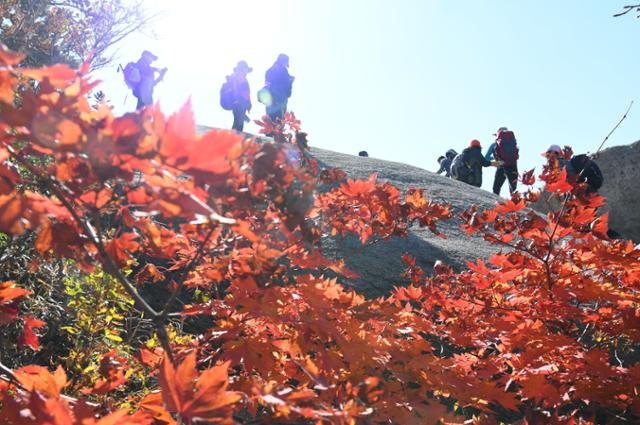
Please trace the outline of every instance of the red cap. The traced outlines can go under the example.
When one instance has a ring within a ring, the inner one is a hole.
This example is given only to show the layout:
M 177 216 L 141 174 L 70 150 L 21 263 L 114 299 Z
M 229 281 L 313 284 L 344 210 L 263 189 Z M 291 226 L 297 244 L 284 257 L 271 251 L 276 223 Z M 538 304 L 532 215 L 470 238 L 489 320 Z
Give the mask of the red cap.
M 480 140 L 474 139 L 470 142 L 470 147 L 476 147 L 480 148 L 481 146 Z

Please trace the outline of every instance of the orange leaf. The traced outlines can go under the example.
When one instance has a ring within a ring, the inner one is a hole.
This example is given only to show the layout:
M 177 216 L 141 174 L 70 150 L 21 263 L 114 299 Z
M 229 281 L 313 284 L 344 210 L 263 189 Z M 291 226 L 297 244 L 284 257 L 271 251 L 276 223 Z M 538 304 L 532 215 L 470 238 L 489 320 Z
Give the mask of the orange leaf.
M 195 353 L 191 353 L 176 369 L 166 356 L 160 371 L 159 382 L 162 389 L 162 398 L 168 411 L 175 412 L 185 419 L 205 421 L 216 424 L 233 424 L 232 414 L 234 404 L 242 398 L 238 393 L 226 391 L 228 377 L 227 373 L 228 363 L 205 370 L 196 382 L 197 374 Z
M 136 240 L 139 236 L 134 233 L 124 233 L 118 238 L 108 242 L 105 247 L 108 254 L 118 265 L 125 265 L 131 258 L 130 253 L 136 252 L 140 246 Z
M 14 320 L 18 317 L 18 304 L 20 300 L 31 293 L 31 292 L 22 288 L 16 287 L 14 282 L 10 281 L 0 283 L 0 324 L 6 325 Z
M 609 239 L 608 234 L 608 213 L 605 213 L 592 222 L 591 229 L 594 235 L 601 239 Z
M 46 368 L 41 366 L 29 365 L 15 370 L 15 375 L 19 382 L 29 391 L 38 391 L 49 397 L 59 397 L 61 391 L 67 384 L 67 378 L 65 373 L 60 366 L 52 373 Z
M 67 65 L 61 64 L 57 64 L 49 67 L 33 68 L 25 68 L 20 70 L 20 73 L 26 77 L 31 78 L 35 80 L 42 81 L 46 79 L 48 80 L 50 84 L 57 88 L 62 88 L 64 87 L 77 77 L 77 72 Z
M 38 319 L 29 317 L 24 320 L 23 332 L 19 339 L 18 344 L 19 347 L 28 346 L 32 348 L 33 350 L 38 351 L 40 347 L 38 336 L 32 329 L 42 327 L 46 325 L 46 323 Z
M 0 65 L 4 66 L 8 66 L 17 65 L 24 59 L 25 55 L 20 53 L 16 53 L 9 50 L 4 44 L 0 43 Z

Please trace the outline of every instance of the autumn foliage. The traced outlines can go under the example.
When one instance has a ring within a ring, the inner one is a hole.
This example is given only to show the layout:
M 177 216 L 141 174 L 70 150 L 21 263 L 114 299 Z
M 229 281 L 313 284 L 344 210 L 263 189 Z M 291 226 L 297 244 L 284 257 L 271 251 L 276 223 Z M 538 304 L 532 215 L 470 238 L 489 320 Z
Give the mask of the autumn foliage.
M 275 133 L 276 143 L 245 138 L 240 134 L 219 129 L 197 136 L 189 103 L 167 119 L 157 106 L 115 118 L 107 107 L 92 108 L 85 97 L 94 86 L 84 68 L 78 71 L 62 66 L 37 69 L 19 68 L 21 57 L 2 49 L 0 53 L 0 231 L 14 236 L 34 232 L 38 263 L 62 258 L 86 276 L 103 272 L 114 286 L 122 301 L 110 310 L 104 324 L 117 323 L 125 310 L 147 331 L 145 338 L 131 338 L 131 328 L 109 332 L 110 349 L 95 346 L 96 363 L 86 369 L 73 369 L 79 355 L 66 362 L 8 366 L 0 362 L 0 417 L 8 424 L 383 423 L 574 423 L 634 421 L 640 416 L 638 345 L 640 336 L 640 251 L 632 242 L 607 239 L 607 218 L 596 213 L 604 199 L 588 195 L 564 174 L 548 168 L 542 175 L 549 191 L 562 199 L 561 206 L 544 217 L 526 208 L 540 193 L 517 194 L 486 212 L 473 207 L 455 217 L 451 207 L 429 201 L 418 187 L 405 193 L 375 178 L 351 181 L 339 170 L 321 170 L 306 147 L 306 137 L 292 113 L 279 125 L 263 121 L 264 132 Z M 323 256 L 322 238 L 354 235 L 362 241 L 406 236 L 412 225 L 424 226 L 439 234 L 438 221 L 456 219 L 470 235 L 480 236 L 496 245 L 496 254 L 460 272 L 438 262 L 432 271 L 418 269 L 410 254 L 403 255 L 408 269 L 386 298 L 367 299 L 340 283 L 352 274 L 341 260 Z M 20 324 L 22 331 L 14 343 L 28 350 L 39 350 L 38 335 L 49 323 L 22 308 L 31 292 L 12 281 L 0 282 L 0 326 Z M 76 290 L 68 292 L 79 311 L 87 304 Z M 525 173 L 524 184 L 534 184 L 533 173 Z M 33 90 L 23 79 L 34 80 Z

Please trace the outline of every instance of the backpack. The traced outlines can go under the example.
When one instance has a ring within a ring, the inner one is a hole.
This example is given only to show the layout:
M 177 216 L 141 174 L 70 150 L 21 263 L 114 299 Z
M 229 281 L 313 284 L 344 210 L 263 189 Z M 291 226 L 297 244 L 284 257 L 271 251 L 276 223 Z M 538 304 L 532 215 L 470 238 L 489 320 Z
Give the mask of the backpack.
M 123 74 L 125 83 L 130 89 L 135 91 L 141 80 L 140 72 L 135 62 L 130 62 L 123 68 Z
M 222 86 L 220 90 L 220 106 L 225 110 L 232 110 L 235 98 L 233 84 L 229 78 Z
M 589 187 L 593 190 L 598 190 L 603 186 L 604 178 L 601 169 L 594 160 L 590 159 L 587 155 L 581 154 L 573 157 L 570 161 L 572 166 L 576 172 L 581 176 L 578 181 L 586 181 Z
M 463 154 L 456 155 L 451 164 L 450 172 L 452 177 L 457 180 L 467 183 L 469 178 L 470 173 L 470 169 L 465 160 Z
M 504 162 L 504 166 L 513 166 L 517 165 L 517 161 L 519 158 L 519 150 L 517 146 L 515 135 L 512 131 L 503 131 L 498 134 L 496 141 L 495 158 Z

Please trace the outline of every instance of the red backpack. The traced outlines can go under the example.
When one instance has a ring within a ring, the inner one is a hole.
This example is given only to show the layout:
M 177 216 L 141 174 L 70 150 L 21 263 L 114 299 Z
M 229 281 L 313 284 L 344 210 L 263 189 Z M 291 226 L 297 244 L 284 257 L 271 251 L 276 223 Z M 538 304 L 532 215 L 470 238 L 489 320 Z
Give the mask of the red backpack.
M 517 165 L 517 161 L 519 158 L 519 149 L 518 149 L 515 136 L 513 132 L 508 130 L 500 132 L 497 136 L 495 154 L 496 159 L 504 162 L 504 166 L 513 166 Z

